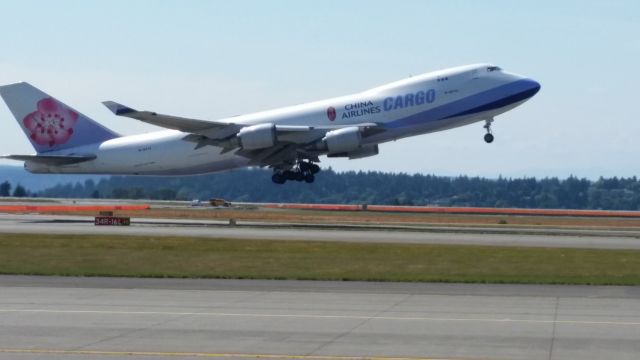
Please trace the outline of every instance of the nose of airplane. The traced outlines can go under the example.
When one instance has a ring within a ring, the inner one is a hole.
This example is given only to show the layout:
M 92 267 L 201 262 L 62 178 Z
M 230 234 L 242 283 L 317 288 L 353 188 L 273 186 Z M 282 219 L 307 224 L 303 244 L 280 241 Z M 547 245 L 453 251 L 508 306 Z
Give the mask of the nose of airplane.
M 518 101 L 528 99 L 534 96 L 540 90 L 541 86 L 538 82 L 530 78 L 516 74 L 512 74 L 513 87 L 511 89 L 511 93 L 514 98 Z
M 505 93 L 508 103 L 515 103 L 530 99 L 532 97 L 537 94 L 541 87 L 540 83 L 530 78 L 523 76 L 515 74 L 511 74 L 508 81 L 512 81 L 506 87 L 507 91 Z
M 533 96 L 540 90 L 541 86 L 538 82 L 534 80 L 529 78 L 526 78 L 522 80 L 524 84 L 527 89 L 527 92 L 531 95 L 529 96 Z

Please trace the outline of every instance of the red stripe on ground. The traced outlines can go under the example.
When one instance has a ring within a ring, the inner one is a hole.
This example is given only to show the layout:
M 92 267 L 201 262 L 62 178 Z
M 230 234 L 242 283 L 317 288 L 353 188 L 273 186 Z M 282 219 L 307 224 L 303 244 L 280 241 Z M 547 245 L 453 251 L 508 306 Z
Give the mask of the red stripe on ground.
M 150 205 L 146 204 L 139 205 L 0 205 L 0 212 L 68 212 L 91 211 L 114 211 L 118 210 L 127 211 L 146 210 L 150 209 Z
M 504 208 L 468 207 L 437 207 L 403 206 L 367 205 L 366 210 L 378 212 L 415 213 L 450 214 L 504 215 L 526 215 L 549 216 L 570 216 L 593 217 L 640 217 L 640 211 L 587 210 L 557 209 L 538 209 Z M 365 210 L 362 205 L 322 204 L 266 204 L 263 206 L 269 208 L 292 209 L 325 210 L 328 211 L 360 211 Z

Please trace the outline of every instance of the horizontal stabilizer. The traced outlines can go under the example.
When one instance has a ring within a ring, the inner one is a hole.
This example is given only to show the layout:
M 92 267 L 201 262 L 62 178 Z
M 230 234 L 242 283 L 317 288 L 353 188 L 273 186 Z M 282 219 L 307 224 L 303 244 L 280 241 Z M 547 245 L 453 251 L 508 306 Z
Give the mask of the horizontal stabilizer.
M 51 165 L 55 166 L 62 165 L 66 165 L 78 163 L 92 160 L 97 157 L 94 155 L 79 156 L 75 155 L 6 155 L 0 157 L 1 158 L 22 161 L 26 161 L 33 162 L 46 165 Z

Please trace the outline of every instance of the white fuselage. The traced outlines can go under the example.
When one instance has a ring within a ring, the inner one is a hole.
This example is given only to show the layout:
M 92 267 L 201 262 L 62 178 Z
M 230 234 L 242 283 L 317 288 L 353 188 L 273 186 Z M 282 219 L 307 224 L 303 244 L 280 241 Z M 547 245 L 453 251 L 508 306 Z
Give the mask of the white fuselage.
M 244 125 L 262 124 L 320 126 L 371 123 L 381 124 L 385 130 L 375 135 L 363 139 L 365 144 L 377 144 L 406 137 L 453 128 L 492 118 L 521 104 L 536 93 L 540 86 L 534 81 L 502 70 L 485 64 L 460 67 L 420 75 L 352 95 L 240 116 L 222 120 Z M 183 140 L 189 134 L 174 130 L 165 130 L 146 134 L 121 137 L 95 144 L 54 152 L 62 155 L 73 154 L 96 154 L 95 160 L 61 166 L 54 166 L 26 162 L 25 167 L 32 172 L 45 173 L 129 174 L 142 175 L 180 175 L 206 173 L 248 166 L 250 160 L 232 151 L 224 152 L 222 147 L 209 145 L 197 148 L 193 142 Z

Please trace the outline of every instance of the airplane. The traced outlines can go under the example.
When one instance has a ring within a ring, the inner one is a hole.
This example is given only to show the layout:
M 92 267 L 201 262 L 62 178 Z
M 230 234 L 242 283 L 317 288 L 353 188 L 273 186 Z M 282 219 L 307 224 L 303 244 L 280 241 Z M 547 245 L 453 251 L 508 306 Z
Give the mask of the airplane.
M 165 128 L 161 131 L 137 135 L 123 136 L 105 127 L 26 82 L 0 86 L 0 94 L 36 151 L 29 155 L 6 155 L 1 158 L 23 161 L 26 169 L 33 173 L 138 175 L 191 175 L 215 172 L 245 167 L 267 167 L 273 169 L 272 182 L 283 185 L 287 180 L 312 183 L 319 170 L 320 156 L 356 159 L 378 155 L 379 144 L 412 136 L 450 129 L 478 122 L 484 122 L 484 140 L 490 144 L 494 139 L 491 126 L 495 117 L 520 105 L 535 95 L 540 90 L 540 84 L 531 78 L 508 72 L 493 64 L 477 64 L 451 68 L 411 77 L 350 95 L 304 104 L 217 120 L 203 120 L 136 110 L 112 101 L 102 102 L 113 114 L 130 118 Z

